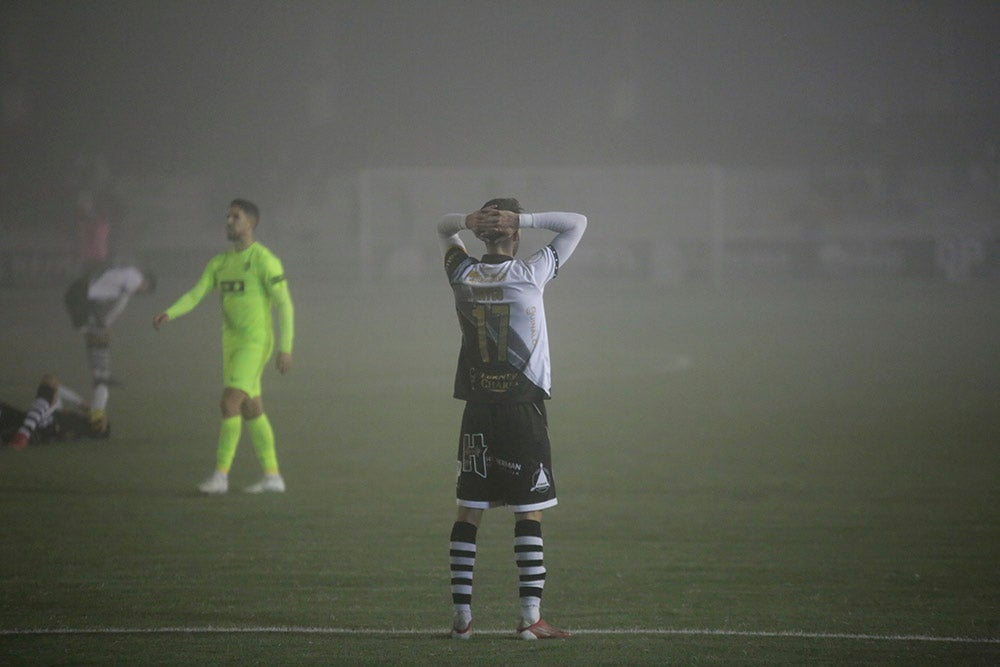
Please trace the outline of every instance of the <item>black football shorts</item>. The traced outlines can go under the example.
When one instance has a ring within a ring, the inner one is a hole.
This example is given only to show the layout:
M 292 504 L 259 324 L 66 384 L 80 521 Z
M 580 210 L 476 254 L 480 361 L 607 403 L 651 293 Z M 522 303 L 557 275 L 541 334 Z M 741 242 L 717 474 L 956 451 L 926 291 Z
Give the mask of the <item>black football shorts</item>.
M 457 501 L 460 506 L 483 509 L 507 505 L 514 513 L 542 510 L 557 504 L 555 484 L 552 469 L 546 410 L 542 401 L 531 403 L 481 403 L 467 402 L 463 414 L 457 461 Z

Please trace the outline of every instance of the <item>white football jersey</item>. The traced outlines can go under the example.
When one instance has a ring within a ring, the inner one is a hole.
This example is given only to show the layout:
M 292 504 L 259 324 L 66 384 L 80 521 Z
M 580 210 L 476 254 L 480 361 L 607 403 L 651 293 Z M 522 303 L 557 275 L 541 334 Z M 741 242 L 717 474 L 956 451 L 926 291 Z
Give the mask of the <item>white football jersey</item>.
M 129 296 L 138 290 L 144 279 L 141 271 L 133 266 L 109 268 L 94 279 L 88 286 L 88 299 L 96 301 L 114 301 L 123 296 Z
M 454 293 L 456 308 L 462 332 L 462 342 L 455 382 L 455 398 L 479 402 L 502 402 L 531 401 L 549 398 L 551 385 L 551 366 L 543 295 L 544 287 L 558 272 L 558 255 L 549 245 L 524 260 L 488 255 L 479 260 L 469 256 L 462 247 L 451 247 L 445 257 L 445 267 Z
M 109 327 L 117 318 L 125 308 L 130 298 L 142 285 L 144 277 L 141 271 L 133 266 L 109 268 L 91 281 L 88 287 L 87 296 L 92 305 L 91 312 L 94 319 L 91 324 L 98 327 Z

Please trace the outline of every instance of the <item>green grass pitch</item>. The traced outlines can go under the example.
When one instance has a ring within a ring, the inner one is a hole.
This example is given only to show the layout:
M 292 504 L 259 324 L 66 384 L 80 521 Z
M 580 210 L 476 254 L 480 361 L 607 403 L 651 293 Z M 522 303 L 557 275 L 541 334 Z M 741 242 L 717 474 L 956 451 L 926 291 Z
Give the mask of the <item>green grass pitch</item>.
M 546 619 L 580 634 L 564 642 L 515 642 L 516 590 L 510 513 L 490 511 L 481 532 L 474 603 L 477 634 L 469 643 L 444 640 L 450 617 L 447 558 L 460 404 L 449 397 L 459 336 L 449 290 L 439 276 L 358 291 L 332 285 L 292 283 L 299 323 L 294 370 L 287 377 L 267 370 L 264 401 L 275 428 L 287 494 L 256 497 L 238 492 L 260 474 L 245 434 L 225 497 L 199 497 L 194 488 L 213 468 L 220 388 L 219 313 L 214 299 L 157 333 L 148 322 L 188 285 L 164 279 L 159 294 L 136 298 L 114 331 L 113 370 L 126 383 L 111 394 L 112 438 L 106 442 L 74 442 L 0 451 L 0 661 L 4 664 L 242 664 L 279 665 L 382 664 L 1000 664 L 1000 303 L 993 284 L 950 285 L 892 282 L 668 288 L 580 279 L 571 266 L 546 291 L 555 377 L 549 418 L 561 505 L 546 513 Z M 3 358 L 0 399 L 26 405 L 42 371 L 54 371 L 77 389 L 88 389 L 82 340 L 71 331 L 56 290 L 1 291 Z

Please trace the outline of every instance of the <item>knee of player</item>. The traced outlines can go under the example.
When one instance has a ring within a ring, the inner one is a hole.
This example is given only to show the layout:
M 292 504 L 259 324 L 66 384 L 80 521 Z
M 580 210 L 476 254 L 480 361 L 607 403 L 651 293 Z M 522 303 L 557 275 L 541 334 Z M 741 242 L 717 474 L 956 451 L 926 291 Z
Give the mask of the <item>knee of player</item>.
M 90 348 L 102 347 L 106 347 L 110 344 L 111 334 L 110 329 L 104 328 L 92 330 L 87 332 L 86 337 L 86 346 Z

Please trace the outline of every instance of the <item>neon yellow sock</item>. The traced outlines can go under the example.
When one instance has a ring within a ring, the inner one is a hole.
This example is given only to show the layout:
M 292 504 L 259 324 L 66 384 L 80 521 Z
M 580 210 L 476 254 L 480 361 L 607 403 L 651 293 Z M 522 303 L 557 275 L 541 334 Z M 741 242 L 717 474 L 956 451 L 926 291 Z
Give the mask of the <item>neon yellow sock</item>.
M 224 473 L 228 473 L 233 461 L 240 439 L 242 424 L 242 418 L 238 415 L 233 417 L 225 418 L 221 422 L 217 453 L 217 470 Z
M 245 421 L 255 448 L 259 462 L 265 474 L 275 474 L 279 472 L 275 446 L 275 439 L 272 427 L 266 414 L 262 414 L 258 417 Z

